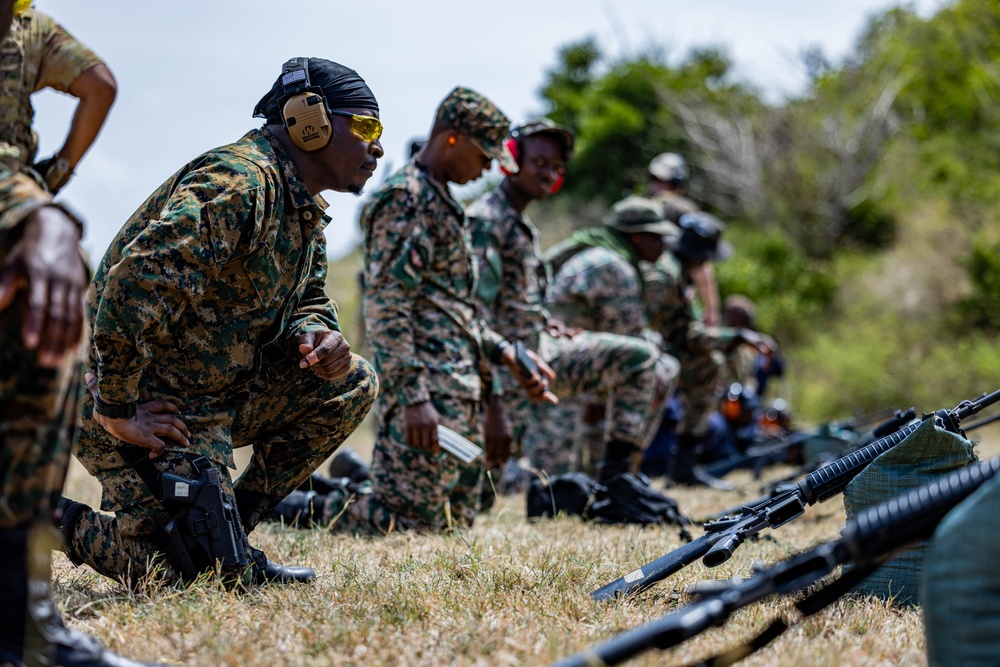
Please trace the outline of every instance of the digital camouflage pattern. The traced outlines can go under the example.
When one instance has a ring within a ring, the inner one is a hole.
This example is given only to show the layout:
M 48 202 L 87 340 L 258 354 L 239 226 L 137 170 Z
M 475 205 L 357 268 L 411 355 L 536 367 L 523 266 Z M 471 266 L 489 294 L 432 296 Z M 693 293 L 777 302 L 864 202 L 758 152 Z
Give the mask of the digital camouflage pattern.
M 437 182 L 414 160 L 383 183 L 366 207 L 362 221 L 366 270 L 364 308 L 366 328 L 383 388 L 378 407 L 381 427 L 376 438 L 373 472 L 376 482 L 368 515 L 376 518 L 375 528 L 385 525 L 378 517 L 398 513 L 397 526 L 439 528 L 448 510 L 454 516 L 474 516 L 478 496 L 470 491 L 481 484 L 481 466 L 472 466 L 478 473 L 463 474 L 459 490 L 449 489 L 455 474 L 451 461 L 407 448 L 402 425 L 404 407 L 431 400 L 437 409 L 447 408 L 455 417 L 442 413 L 443 423 L 481 446 L 482 438 L 478 423 L 462 424 L 468 409 L 452 406 L 480 403 L 483 388 L 493 381 L 488 359 L 503 338 L 478 319 L 475 292 L 477 273 L 472 253 L 470 235 L 463 209 L 451 196 L 446 186 Z
M 69 354 L 61 367 L 56 369 L 38 368 L 36 353 L 25 349 L 22 344 L 20 309 L 16 303 L 0 312 L 0 452 L 0 529 L 16 528 L 49 516 L 61 491 L 77 426 L 79 394 L 82 388 L 81 363 L 79 355 Z M 0 164 L 0 267 L 16 240 L 15 231 L 28 215 L 42 207 L 52 205 L 50 196 L 35 179 Z
M 499 161 L 501 167 L 509 172 L 514 173 L 518 172 L 518 165 L 509 150 L 504 145 L 509 129 L 509 118 L 488 99 L 475 91 L 462 87 L 455 87 L 439 105 L 436 114 L 436 119 L 443 122 L 478 145 L 488 156 Z
M 327 495 L 320 512 L 323 523 L 338 530 L 385 533 L 396 530 L 439 531 L 472 526 L 477 512 L 482 489 L 483 469 L 479 461 L 467 465 L 442 451 L 436 455 L 406 445 L 403 410 L 397 405 L 387 413 L 379 413 L 377 434 L 371 469 L 372 485 L 357 496 L 335 491 Z M 482 447 L 480 403 L 434 394 L 431 399 L 444 425 Z M 380 401 L 377 409 L 387 405 Z
M 479 296 L 487 307 L 491 326 L 509 340 L 519 339 L 538 352 L 557 374 L 550 388 L 562 401 L 557 405 L 533 403 L 516 389 L 516 379 L 504 368 L 505 404 L 521 445 L 534 467 L 555 475 L 576 468 L 574 425 L 580 421 L 579 404 L 573 397 L 607 398 L 607 439 L 619 439 L 644 449 L 655 430 L 670 383 L 676 375 L 676 363 L 660 355 L 655 346 L 639 338 L 584 331 L 570 338 L 549 336 L 543 333 L 550 318 L 544 305 L 547 280 L 535 226 L 512 206 L 499 189 L 476 200 L 468 210 L 477 260 L 499 279 L 499 287 L 493 299 L 480 285 Z
M 298 365 L 297 336 L 310 331 L 339 330 L 336 307 L 326 294 L 325 201 L 308 193 L 294 164 L 268 130 L 259 128 L 232 144 L 209 151 L 179 170 L 148 198 L 119 232 L 99 266 L 87 298 L 93 332 L 88 367 L 97 376 L 100 395 L 114 404 L 159 398 L 176 401 L 191 433 L 191 446 L 169 445 L 157 466 L 183 465 L 184 455 L 201 455 L 216 463 L 227 480 L 234 447 L 254 446 L 254 459 L 235 486 L 236 491 L 263 494 L 273 506 L 293 490 L 361 423 L 377 392 L 377 378 L 367 361 L 354 355 L 350 373 L 340 380 L 326 381 Z M 134 470 L 126 466 L 117 449 L 121 444 L 92 420 L 93 399 L 85 398 L 79 460 L 103 484 L 102 508 L 119 514 L 113 530 L 105 519 L 84 515 L 73 541 L 77 553 L 101 571 L 136 572 L 138 545 L 120 549 L 126 538 L 147 541 L 152 519 L 161 511 Z
M 716 408 L 718 380 L 723 353 L 733 349 L 737 339 L 737 330 L 725 327 L 708 327 L 695 316 L 691 302 L 686 294 L 680 263 L 668 251 L 656 263 L 641 262 L 641 267 L 650 326 L 662 336 L 665 351 L 677 358 L 681 366 L 678 382 L 678 397 L 684 410 L 676 433 L 702 436 L 707 433 L 709 413 Z
M 13 19 L 9 35 L 0 45 L 0 136 L 0 159 L 23 165 L 33 164 L 38 140 L 32 129 L 34 111 L 30 99 L 31 94 L 48 87 L 66 93 L 75 79 L 82 73 L 103 62 L 94 53 L 74 39 L 70 34 L 50 17 L 33 9 Z

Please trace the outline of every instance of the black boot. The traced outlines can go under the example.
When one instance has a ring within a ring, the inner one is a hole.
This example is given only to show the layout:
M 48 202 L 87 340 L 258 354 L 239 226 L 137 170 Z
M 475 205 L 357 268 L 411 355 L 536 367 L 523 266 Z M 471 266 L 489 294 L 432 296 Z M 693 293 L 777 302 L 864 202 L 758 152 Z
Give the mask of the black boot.
M 305 529 L 317 524 L 320 517 L 315 514 L 316 506 L 321 506 L 325 499 L 325 495 L 321 495 L 314 491 L 306 491 L 296 490 L 278 504 L 265 519 L 265 521 L 280 522 L 287 526 L 296 527 Z
M 302 583 L 314 581 L 317 574 L 309 567 L 287 567 L 270 561 L 261 550 L 251 547 L 248 554 L 252 560 L 251 577 L 254 583 L 260 585 L 271 583 Z M 265 494 L 236 489 L 235 493 L 237 506 L 245 534 L 249 535 L 261 519 L 269 515 L 277 503 L 273 503 Z
M 734 487 L 729 483 L 714 477 L 705 472 L 696 464 L 700 442 L 698 437 L 685 434 L 678 436 L 678 442 L 671 462 L 667 470 L 668 476 L 677 484 L 687 486 L 706 486 L 718 490 L 732 491 Z
M 618 476 L 632 471 L 632 464 L 631 457 L 635 449 L 633 444 L 618 440 L 611 440 L 606 443 L 604 457 L 597 465 L 598 482 L 603 484 Z
M 63 497 L 59 500 L 59 512 L 60 516 L 59 527 L 62 543 L 62 549 L 74 565 L 79 566 L 84 563 L 83 557 L 75 552 L 72 545 L 74 532 L 82 514 L 93 511 L 91 507 L 85 504 Z
M 361 457 L 357 452 L 350 447 L 345 446 L 341 448 L 331 461 L 329 465 L 329 476 L 335 478 L 347 477 L 355 484 L 360 484 L 363 482 L 371 479 L 370 467 Z
M 0 664 L 58 665 L 64 667 L 152 667 L 147 663 L 140 663 L 107 651 L 96 639 L 65 626 L 51 597 L 50 580 L 51 549 L 58 547 L 58 540 L 51 526 L 39 524 L 32 528 L 0 529 L 0 569 L 4 574 L 4 584 L 0 588 Z

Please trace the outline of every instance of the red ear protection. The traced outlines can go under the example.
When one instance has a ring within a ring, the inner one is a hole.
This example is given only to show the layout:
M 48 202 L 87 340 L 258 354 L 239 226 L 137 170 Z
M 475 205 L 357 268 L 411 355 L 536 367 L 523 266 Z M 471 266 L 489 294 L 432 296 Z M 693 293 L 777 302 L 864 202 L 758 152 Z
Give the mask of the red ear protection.
M 517 163 L 519 157 L 518 142 L 516 138 L 508 138 L 503 144 Z M 559 191 L 564 183 L 564 178 L 565 170 L 563 167 L 559 172 L 557 177 L 548 191 L 549 196 Z M 513 175 L 501 166 L 501 172 L 508 176 Z

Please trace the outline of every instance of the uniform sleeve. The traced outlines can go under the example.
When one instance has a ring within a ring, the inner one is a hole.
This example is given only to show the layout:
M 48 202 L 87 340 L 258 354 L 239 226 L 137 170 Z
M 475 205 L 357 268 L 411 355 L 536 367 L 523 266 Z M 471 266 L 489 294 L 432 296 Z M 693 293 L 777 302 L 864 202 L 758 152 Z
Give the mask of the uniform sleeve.
M 178 178 L 157 219 L 137 222 L 138 231 L 121 253 L 120 258 L 96 279 L 89 296 L 93 315 L 93 348 L 96 358 L 100 394 L 109 401 L 121 404 L 137 400 L 140 376 L 152 355 L 148 342 L 158 340 L 187 307 L 205 296 L 209 282 L 233 256 L 242 236 L 259 228 L 262 223 L 262 212 L 267 210 L 267 199 L 261 175 L 253 165 L 227 163 L 221 160 L 202 164 Z
M 502 287 L 503 270 L 500 244 L 496 234 L 496 223 L 490 219 L 478 217 L 470 217 L 472 244 L 478 271 L 478 279 L 476 287 L 476 296 L 480 303 L 488 310 L 493 308 Z
M 328 270 L 328 261 L 325 236 L 318 232 L 310 271 L 303 294 L 284 334 L 285 350 L 293 357 L 298 357 L 297 339 L 301 334 L 324 330 L 341 332 L 338 318 L 337 305 L 326 292 L 326 285 Z
M 633 268 L 623 260 L 597 263 L 588 266 L 586 270 L 578 274 L 569 286 L 567 292 L 577 300 L 587 303 L 594 319 L 594 329 L 598 331 L 637 337 L 642 337 L 647 324 L 642 297 L 642 291 L 638 276 Z
M 364 316 L 378 374 L 394 392 L 399 403 L 405 407 L 430 400 L 426 369 L 417 360 L 412 322 L 412 304 L 423 281 L 423 273 L 433 251 L 432 241 L 420 221 L 410 193 L 398 189 L 391 190 L 369 208 L 365 222 L 365 238 L 367 278 Z
M 41 51 L 41 66 L 36 82 L 35 91 L 50 87 L 61 92 L 68 93 L 70 87 L 79 75 L 91 68 L 103 62 L 96 54 L 79 42 L 59 24 L 46 15 L 36 12 L 34 18 L 37 23 L 37 43 L 34 47 Z

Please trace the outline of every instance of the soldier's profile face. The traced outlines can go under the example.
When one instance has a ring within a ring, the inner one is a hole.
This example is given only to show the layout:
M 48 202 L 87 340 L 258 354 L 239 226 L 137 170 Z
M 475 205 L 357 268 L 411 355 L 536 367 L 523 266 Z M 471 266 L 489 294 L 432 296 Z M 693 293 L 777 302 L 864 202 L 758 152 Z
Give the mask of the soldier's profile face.
M 565 171 L 562 149 L 558 141 L 550 135 L 536 134 L 521 138 L 519 143 L 518 172 L 508 177 L 516 188 L 531 199 L 541 199 L 549 195 L 557 181 Z
M 463 184 L 480 178 L 484 172 L 490 168 L 493 159 L 484 153 L 476 144 L 463 135 L 456 135 L 456 140 L 454 144 L 449 146 L 447 176 L 448 181 L 458 184 Z
M 321 158 L 331 181 L 330 190 L 359 194 L 376 169 L 378 160 L 384 153 L 379 139 L 368 143 L 351 128 L 352 119 L 338 114 L 331 116 L 332 132 L 330 142 L 321 152 Z M 361 115 L 378 118 L 378 111 L 369 109 L 353 108 L 344 110 Z

